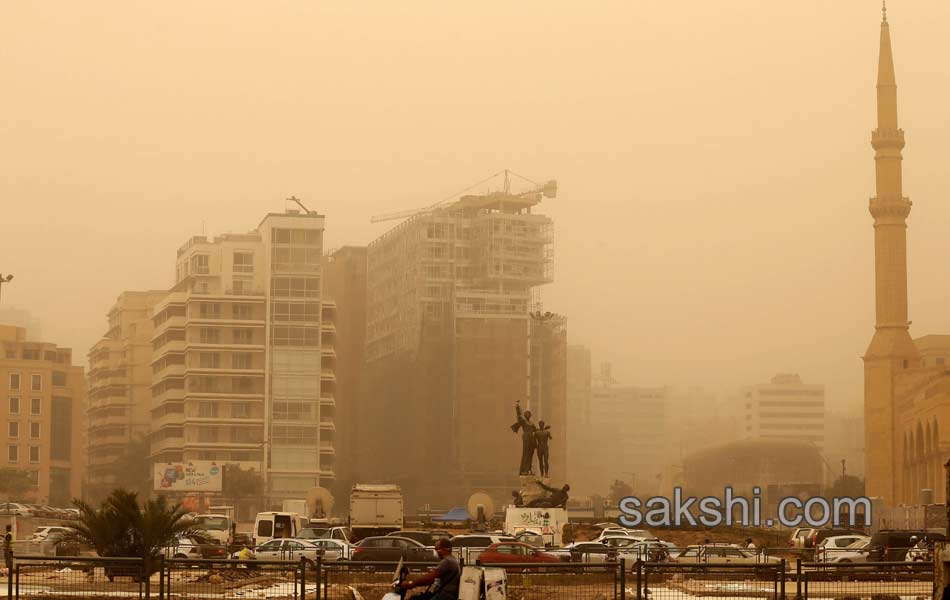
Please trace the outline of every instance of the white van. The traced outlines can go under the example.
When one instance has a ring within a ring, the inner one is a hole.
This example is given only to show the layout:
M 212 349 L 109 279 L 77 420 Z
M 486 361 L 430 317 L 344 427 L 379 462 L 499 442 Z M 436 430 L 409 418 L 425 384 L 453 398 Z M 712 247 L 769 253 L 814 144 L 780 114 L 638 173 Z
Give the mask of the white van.
M 302 529 L 307 528 L 307 519 L 296 513 L 284 512 L 263 512 L 256 515 L 253 533 L 255 547 L 276 538 L 296 538 Z

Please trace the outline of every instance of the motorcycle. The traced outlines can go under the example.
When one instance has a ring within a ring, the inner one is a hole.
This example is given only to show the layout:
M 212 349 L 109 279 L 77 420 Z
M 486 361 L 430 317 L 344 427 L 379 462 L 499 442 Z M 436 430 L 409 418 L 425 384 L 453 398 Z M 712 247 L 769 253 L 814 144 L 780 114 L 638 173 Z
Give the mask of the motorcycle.
M 409 568 L 404 565 L 402 559 L 400 559 L 393 577 L 394 577 L 392 584 L 391 583 L 392 590 L 384 595 L 382 600 L 403 600 L 409 590 L 402 588 L 402 584 L 409 572 Z

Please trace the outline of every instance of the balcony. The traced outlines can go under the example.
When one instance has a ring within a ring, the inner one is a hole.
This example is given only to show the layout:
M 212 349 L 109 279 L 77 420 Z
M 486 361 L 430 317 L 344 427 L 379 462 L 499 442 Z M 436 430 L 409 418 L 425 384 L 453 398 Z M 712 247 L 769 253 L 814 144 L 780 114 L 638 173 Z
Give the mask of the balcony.
M 157 371 L 153 372 L 152 381 L 155 382 L 165 378 L 176 378 L 183 377 L 185 373 L 185 364 L 169 364 Z
M 319 444 L 319 449 L 321 454 L 335 454 L 335 449 L 332 441 L 321 440 Z
M 321 419 L 320 424 L 320 431 L 336 431 L 335 424 L 333 419 Z
M 151 423 L 151 427 L 156 430 L 166 426 L 182 426 L 184 422 L 184 413 L 169 412 L 157 418 L 154 418 Z
M 181 451 L 184 445 L 184 439 L 180 437 L 171 437 L 156 441 L 152 441 L 150 446 L 151 450 L 151 455 L 155 455 L 168 450 L 173 451 Z
M 336 381 L 336 378 L 334 370 L 325 368 L 321 370 L 321 380 L 326 381 Z
M 124 415 L 113 415 L 115 416 L 95 417 L 89 417 L 89 431 L 91 432 L 105 427 L 114 426 L 129 426 L 129 417 Z
M 334 394 L 321 394 L 320 399 L 320 406 L 334 407 L 336 406 Z

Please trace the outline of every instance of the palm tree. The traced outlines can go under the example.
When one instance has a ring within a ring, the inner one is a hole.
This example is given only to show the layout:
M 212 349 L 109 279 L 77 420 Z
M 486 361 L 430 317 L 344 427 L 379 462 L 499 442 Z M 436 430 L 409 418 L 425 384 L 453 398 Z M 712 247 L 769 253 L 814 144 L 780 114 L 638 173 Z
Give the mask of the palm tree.
M 74 504 L 80 511 L 80 519 L 73 527 L 75 538 L 92 546 L 101 557 L 137 557 L 143 560 L 146 572 L 151 574 L 162 547 L 169 545 L 178 534 L 192 532 L 193 525 L 185 510 L 178 504 L 170 505 L 163 496 L 145 502 L 144 507 L 138 503 L 138 494 L 121 488 L 113 491 L 107 499 L 103 501 L 98 509 L 80 500 L 75 500 Z

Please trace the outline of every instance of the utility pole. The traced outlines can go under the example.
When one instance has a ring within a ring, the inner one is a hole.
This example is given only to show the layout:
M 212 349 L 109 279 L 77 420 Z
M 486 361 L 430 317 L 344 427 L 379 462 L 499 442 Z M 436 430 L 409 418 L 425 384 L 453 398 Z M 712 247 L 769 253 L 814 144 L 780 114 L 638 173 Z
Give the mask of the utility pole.
M 0 297 L 2 297 L 2 285 L 9 282 L 13 279 L 13 275 L 9 274 L 5 276 L 1 274 L 0 275 Z

